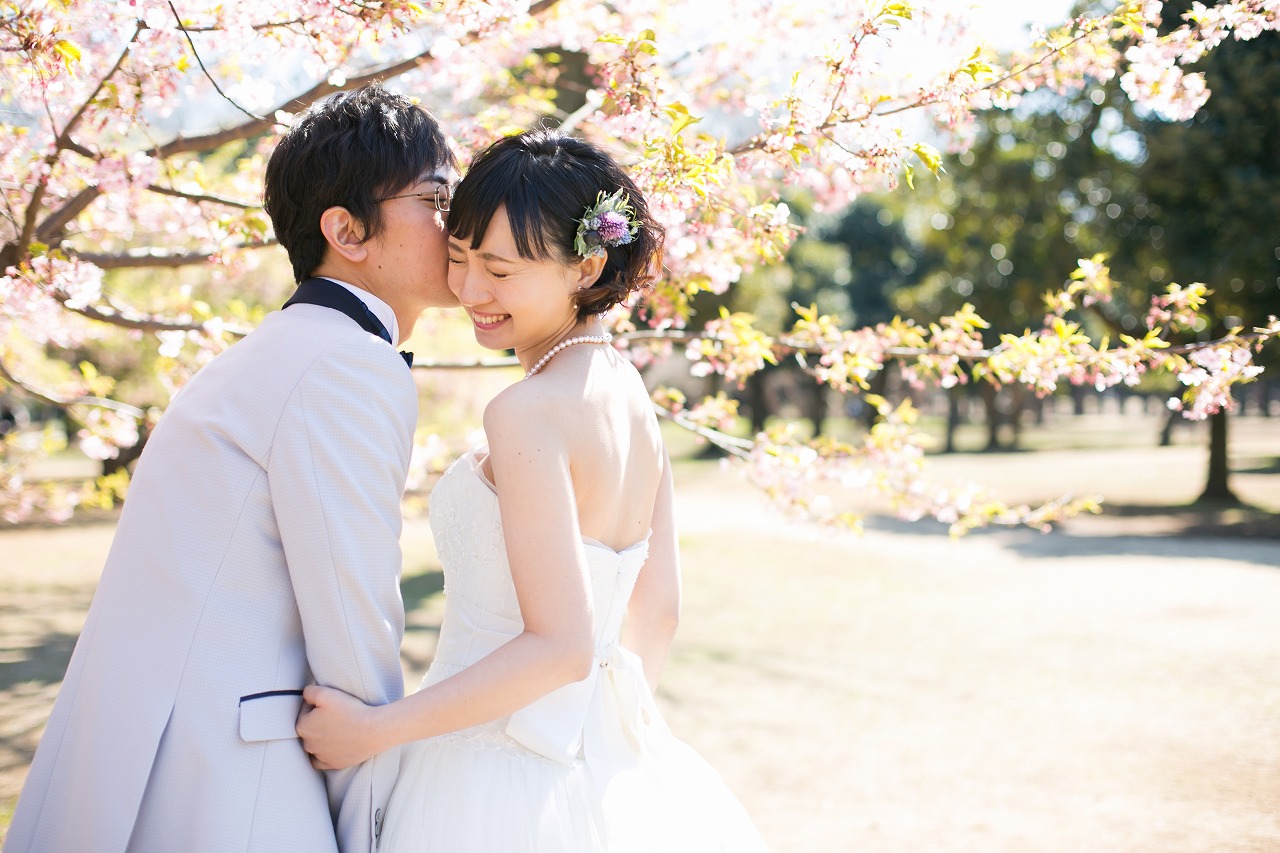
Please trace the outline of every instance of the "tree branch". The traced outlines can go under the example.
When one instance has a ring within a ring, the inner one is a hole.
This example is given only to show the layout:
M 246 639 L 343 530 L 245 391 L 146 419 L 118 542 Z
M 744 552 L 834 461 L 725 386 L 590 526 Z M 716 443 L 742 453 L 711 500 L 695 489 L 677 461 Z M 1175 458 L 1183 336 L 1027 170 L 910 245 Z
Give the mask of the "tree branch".
M 72 397 L 59 395 L 51 391 L 45 390 L 19 379 L 0 360 L 0 377 L 32 397 L 46 403 L 62 409 L 77 405 L 83 405 L 109 409 L 139 420 L 145 419 L 145 412 L 137 407 L 122 402 L 100 397 Z
M 261 32 L 273 29 L 286 28 L 298 24 L 304 23 L 313 19 L 307 18 L 295 18 L 286 21 L 272 22 L 251 25 L 251 29 Z M 185 28 L 187 32 L 202 33 L 217 32 L 221 32 L 223 28 L 216 26 L 196 26 Z
M 152 249 L 133 250 L 117 254 L 84 252 L 70 248 L 63 247 L 67 255 L 95 265 L 102 269 L 163 268 L 173 268 L 204 263 L 221 252 L 181 252 Z M 227 250 L 242 250 L 255 249 L 277 245 L 275 240 L 267 240 L 257 243 L 243 243 L 228 247 Z
M 1036 67 L 1044 64 L 1070 47 L 1091 35 L 1096 30 L 1087 30 L 1069 41 L 1055 48 L 1038 59 L 1008 73 L 996 80 L 972 90 L 968 95 L 992 89 L 1003 83 L 1015 78 Z M 922 100 L 882 111 L 873 111 L 871 115 L 880 116 L 886 116 L 927 105 L 938 100 L 935 98 Z M 1094 19 L 1095 23 L 1105 19 L 1109 16 L 1099 19 Z
M 163 195 L 186 199 L 195 202 L 209 202 L 240 209 L 257 209 L 259 205 L 208 195 L 188 193 L 162 186 L 151 184 L 146 187 L 147 190 Z
M 729 453 L 741 459 L 750 459 L 750 451 L 755 447 L 754 442 L 748 439 L 742 439 L 714 429 L 698 425 L 660 405 L 654 404 L 654 411 L 658 416 L 669 420 L 709 441 Z
M 220 131 L 193 137 L 178 136 L 166 143 L 153 146 L 145 151 L 148 156 L 161 159 L 177 154 L 208 151 L 229 142 L 248 138 L 265 132 L 275 125 L 274 117 L 260 117 Z M 387 67 L 346 81 L 342 86 L 334 86 L 326 82 L 319 83 L 300 95 L 281 104 L 271 112 L 271 116 L 280 111 L 299 111 L 335 92 L 356 88 L 370 82 L 386 80 L 404 73 L 427 61 L 431 54 L 429 49 L 410 58 Z M 42 223 L 35 232 L 41 243 L 52 243 L 66 225 L 98 197 L 100 190 L 96 187 L 88 187 Z M 529 15 L 535 16 L 555 6 L 559 0 L 539 0 L 530 6 Z M 265 25 L 269 27 L 301 23 L 301 20 Z M 29 216 L 34 217 L 35 205 L 28 208 Z M 25 246 L 30 240 L 28 235 L 18 246 Z M 140 27 L 133 38 L 137 38 Z
M 41 203 L 48 184 L 52 166 L 56 163 L 61 152 L 73 144 L 70 135 L 86 113 L 106 84 L 122 66 L 134 43 L 146 25 L 139 21 L 133 34 L 110 70 L 101 78 L 91 94 L 80 106 L 55 139 L 52 149 L 45 158 L 47 168 L 38 183 L 27 206 L 22 229 L 16 241 L 17 252 L 21 255 L 32 240 L 32 235 L 38 233 L 36 223 L 41 207 Z
M 49 215 L 37 229 L 35 235 L 40 242 L 49 243 L 64 230 L 66 226 L 90 205 L 101 193 L 98 187 L 90 186 L 81 191 L 74 197 L 60 208 Z
M 173 14 L 179 28 L 183 33 L 198 63 L 201 70 L 213 86 L 219 95 L 251 119 L 262 120 L 262 118 L 250 112 L 224 92 L 203 63 L 202 59 L 173 2 L 169 0 L 168 4 Z
M 937 101 L 937 97 L 925 97 L 890 109 L 874 110 L 861 117 L 826 121 L 811 131 L 826 136 L 826 132 L 845 124 L 859 124 L 872 117 L 882 117 L 924 107 Z M 1032 69 L 1045 63 L 1075 44 L 1091 35 L 1095 30 L 1088 30 L 1050 51 L 1038 59 L 1009 72 L 1002 77 L 973 90 L 969 95 L 991 89 Z M 770 134 L 758 134 L 726 151 L 733 157 L 752 151 L 760 150 Z M 1094 24 L 1105 21 L 1114 16 L 1114 13 L 1094 20 Z
M 64 147 L 65 149 L 81 155 L 87 159 L 96 161 L 100 158 L 98 154 L 72 139 L 68 139 Z
M 212 333 L 208 323 L 188 321 L 175 321 L 162 319 L 126 308 L 90 306 L 72 306 L 67 304 L 68 296 L 60 291 L 54 291 L 49 294 L 67 310 L 93 320 L 120 327 L 148 332 L 197 332 Z M 218 327 L 218 331 L 240 338 L 248 335 L 251 329 L 224 325 Z
M 381 69 L 348 79 L 341 85 L 333 85 L 324 80 L 296 97 L 282 103 L 270 112 L 273 117 L 276 112 L 298 112 L 334 93 L 358 88 L 369 83 L 382 81 L 399 76 L 425 63 L 432 55 L 429 49 Z M 193 137 L 177 137 L 169 142 L 146 151 L 149 156 L 163 158 L 179 153 L 206 151 L 231 141 L 250 137 L 266 131 L 275 124 L 274 118 L 263 117 L 220 131 Z M 552 7 L 560 0 L 540 0 L 530 6 L 529 15 L 534 16 Z
M 881 351 L 886 355 L 896 358 L 912 358 L 924 356 L 953 357 L 968 361 L 987 360 L 1005 349 L 1002 345 L 991 349 L 956 351 L 923 348 L 889 347 Z M 1280 336 L 1280 332 L 1263 330 L 1230 336 L 1225 336 L 1214 340 L 1171 346 L 1163 351 L 1172 354 L 1183 354 L 1235 342 L 1256 343 Z M 638 330 L 616 334 L 615 339 L 643 341 L 650 340 L 685 342 L 696 340 L 716 340 L 717 336 L 683 330 Z M 797 353 L 821 353 L 825 351 L 784 336 L 776 340 L 776 346 Z

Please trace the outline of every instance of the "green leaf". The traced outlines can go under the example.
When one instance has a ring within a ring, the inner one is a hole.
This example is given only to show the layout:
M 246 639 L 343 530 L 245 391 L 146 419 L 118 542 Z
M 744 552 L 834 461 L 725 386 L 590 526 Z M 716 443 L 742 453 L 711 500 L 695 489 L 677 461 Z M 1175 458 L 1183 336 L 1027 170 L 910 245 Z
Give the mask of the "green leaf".
M 982 47 L 980 44 L 958 69 L 959 73 L 965 74 L 976 80 L 980 75 L 987 74 L 993 71 L 993 67 L 981 58 L 982 51 Z
M 663 109 L 666 113 L 672 117 L 673 121 L 671 135 L 674 137 L 687 127 L 700 121 L 702 118 L 691 115 L 686 107 L 682 104 L 677 102 L 669 105 Z
M 892 2 L 887 2 L 881 11 L 881 16 L 890 16 L 909 20 L 913 20 L 913 10 L 911 4 L 902 0 L 892 0 Z
M 65 66 L 69 68 L 72 64 L 80 61 L 82 55 L 78 46 L 64 39 L 61 39 L 54 44 L 54 50 L 62 59 Z
M 933 146 L 927 143 L 919 142 L 912 145 L 911 149 L 917 156 L 930 172 L 936 176 L 942 169 L 942 158 L 940 152 Z

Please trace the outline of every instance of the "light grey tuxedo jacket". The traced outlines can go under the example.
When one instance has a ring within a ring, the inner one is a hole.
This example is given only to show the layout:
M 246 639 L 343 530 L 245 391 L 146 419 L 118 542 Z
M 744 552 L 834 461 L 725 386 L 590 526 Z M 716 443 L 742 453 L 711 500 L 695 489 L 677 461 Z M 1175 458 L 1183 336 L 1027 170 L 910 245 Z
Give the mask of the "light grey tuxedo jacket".
M 398 652 L 405 618 L 399 590 L 401 503 L 417 414 L 417 397 L 410 371 L 394 348 L 331 308 L 302 304 L 268 315 L 259 328 L 205 366 L 172 401 L 139 461 L 97 591 L 15 813 L 3 853 L 364 853 L 373 849 L 400 758 L 392 751 L 348 771 L 321 773 L 313 769 L 294 731 L 300 689 L 314 679 L 379 705 L 403 696 Z

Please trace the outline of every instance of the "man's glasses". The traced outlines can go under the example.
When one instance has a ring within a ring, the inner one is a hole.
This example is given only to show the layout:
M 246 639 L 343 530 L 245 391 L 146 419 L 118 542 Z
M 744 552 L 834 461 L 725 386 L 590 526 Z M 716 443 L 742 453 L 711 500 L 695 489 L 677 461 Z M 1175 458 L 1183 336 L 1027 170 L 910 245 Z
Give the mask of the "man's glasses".
M 449 185 L 438 186 L 433 190 L 402 194 L 374 199 L 377 203 L 400 198 L 418 198 L 426 201 L 428 197 L 432 198 L 435 208 L 442 213 L 450 211 L 451 191 Z

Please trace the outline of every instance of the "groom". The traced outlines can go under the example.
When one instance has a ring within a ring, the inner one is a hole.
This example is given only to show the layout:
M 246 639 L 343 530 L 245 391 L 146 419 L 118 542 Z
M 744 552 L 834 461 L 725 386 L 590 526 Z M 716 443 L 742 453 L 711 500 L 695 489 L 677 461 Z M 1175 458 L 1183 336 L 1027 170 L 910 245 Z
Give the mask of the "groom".
M 336 95 L 302 115 L 279 143 L 267 166 L 265 206 L 301 286 L 287 305 L 206 367 L 175 397 L 140 459 L 96 595 L 13 818 L 3 853 L 363 853 L 374 849 L 399 757 L 389 752 L 347 772 L 314 771 L 294 731 L 303 686 L 313 681 L 334 686 L 376 705 L 398 699 L 404 690 L 398 655 L 404 620 L 399 588 L 401 508 L 418 408 L 411 371 L 393 345 L 407 337 L 424 307 L 455 304 L 447 286 L 445 214 L 456 167 L 444 136 L 432 116 L 376 85 Z

